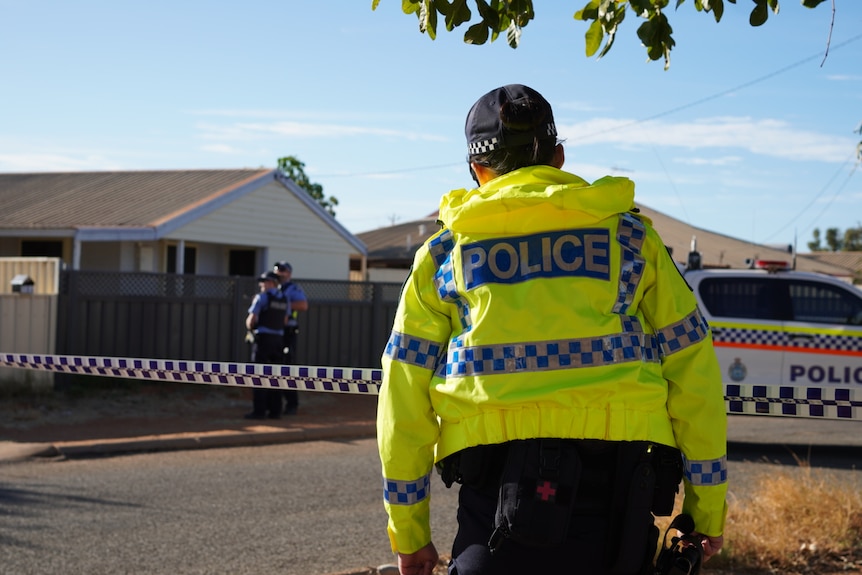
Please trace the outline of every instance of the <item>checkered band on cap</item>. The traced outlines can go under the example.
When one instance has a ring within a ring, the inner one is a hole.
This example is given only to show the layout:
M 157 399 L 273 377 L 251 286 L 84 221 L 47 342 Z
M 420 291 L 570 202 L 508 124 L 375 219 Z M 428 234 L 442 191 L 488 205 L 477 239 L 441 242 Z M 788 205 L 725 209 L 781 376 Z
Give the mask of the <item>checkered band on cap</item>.
M 488 153 L 498 148 L 499 146 L 498 138 L 495 137 L 490 139 L 468 144 L 468 151 L 470 156 L 475 155 Z

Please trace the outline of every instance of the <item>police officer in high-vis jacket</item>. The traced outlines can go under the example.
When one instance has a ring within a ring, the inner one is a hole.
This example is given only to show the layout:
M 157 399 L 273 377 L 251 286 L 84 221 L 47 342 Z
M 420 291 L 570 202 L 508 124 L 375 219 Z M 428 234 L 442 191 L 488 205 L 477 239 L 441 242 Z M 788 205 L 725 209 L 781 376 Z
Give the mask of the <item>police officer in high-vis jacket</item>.
M 252 347 L 250 361 L 254 363 L 279 364 L 283 363 L 283 336 L 289 310 L 289 302 L 280 288 L 278 275 L 273 272 L 268 272 L 261 275 L 258 280 L 260 290 L 251 303 L 246 320 L 246 329 L 254 334 L 254 342 Z M 244 416 L 248 419 L 280 418 L 282 413 L 282 390 L 256 387 L 252 390 L 253 398 L 253 410 Z
M 466 123 L 470 169 L 479 188 L 454 190 L 441 198 L 441 229 L 418 250 L 403 291 L 383 360 L 384 376 L 378 403 L 377 429 L 390 541 L 403 575 L 429 574 L 438 559 L 429 526 L 432 475 L 439 471 L 445 484 L 460 483 L 458 525 L 449 572 L 456 575 L 525 573 L 630 574 L 650 572 L 658 535 L 653 515 L 670 515 L 681 478 L 684 486 L 683 512 L 694 520 L 694 535 L 707 559 L 722 547 L 726 510 L 726 418 L 721 377 L 709 330 L 692 294 L 651 223 L 635 207 L 633 181 L 608 176 L 591 183 L 560 169 L 565 161 L 550 106 L 540 94 L 524 85 L 507 85 L 483 95 L 470 110 Z

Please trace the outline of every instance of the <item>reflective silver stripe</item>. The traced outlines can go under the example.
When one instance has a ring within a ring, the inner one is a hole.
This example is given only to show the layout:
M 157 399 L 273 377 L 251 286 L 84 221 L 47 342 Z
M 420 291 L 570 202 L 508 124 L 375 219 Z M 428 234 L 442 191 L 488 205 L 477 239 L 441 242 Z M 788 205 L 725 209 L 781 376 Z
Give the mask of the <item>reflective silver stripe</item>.
M 412 505 L 420 502 L 430 496 L 430 491 L 431 483 L 429 474 L 412 481 L 403 481 L 383 478 L 384 500 L 390 504 L 395 505 Z
M 415 337 L 393 330 L 387 343 L 384 354 L 397 361 L 433 370 L 444 352 L 445 348 L 444 344 L 421 338 Z
M 678 322 L 658 330 L 656 334 L 660 351 L 663 356 L 666 356 L 686 348 L 699 342 L 705 339 L 708 333 L 708 326 L 697 307 L 693 312 Z
M 655 338 L 641 333 L 639 322 L 626 318 L 623 325 L 629 331 L 600 337 L 563 340 L 504 344 L 470 347 L 450 346 L 446 371 L 446 377 L 458 377 L 491 374 L 542 371 L 601 366 L 636 361 L 658 362 L 659 358 Z
M 685 469 L 685 476 L 692 485 L 701 486 L 716 486 L 727 482 L 727 459 L 725 455 L 720 458 L 711 460 L 689 460 L 683 457 Z
M 621 246 L 621 260 L 619 282 L 619 291 L 617 301 L 613 308 L 614 313 L 627 314 L 642 275 L 645 263 L 642 253 L 642 248 L 646 233 L 645 225 L 636 217 L 629 213 L 621 214 L 617 231 L 617 240 Z

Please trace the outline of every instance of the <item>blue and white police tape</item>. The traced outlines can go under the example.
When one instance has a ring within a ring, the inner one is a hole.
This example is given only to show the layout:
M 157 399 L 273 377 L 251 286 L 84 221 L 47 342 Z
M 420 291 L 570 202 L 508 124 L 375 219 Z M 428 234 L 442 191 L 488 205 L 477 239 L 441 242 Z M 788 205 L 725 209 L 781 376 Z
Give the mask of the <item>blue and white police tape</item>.
M 381 369 L 301 366 L 200 361 L 31 354 L 0 353 L 0 367 L 11 367 L 65 373 L 167 382 L 194 383 L 229 386 L 252 387 L 376 395 L 382 378 Z
M 862 389 L 836 386 L 794 386 L 738 384 L 725 384 L 725 396 L 728 413 L 771 415 L 812 418 L 852 420 L 862 419 Z
M 266 387 L 279 389 L 377 395 L 382 379 L 382 369 L 365 368 L 281 365 L 199 361 L 57 355 L 0 353 L 0 366 L 65 373 L 158 381 L 245 387 Z M 862 420 L 862 389 L 836 386 L 769 386 L 745 384 L 725 384 L 725 397 L 728 413 L 768 415 L 825 419 Z

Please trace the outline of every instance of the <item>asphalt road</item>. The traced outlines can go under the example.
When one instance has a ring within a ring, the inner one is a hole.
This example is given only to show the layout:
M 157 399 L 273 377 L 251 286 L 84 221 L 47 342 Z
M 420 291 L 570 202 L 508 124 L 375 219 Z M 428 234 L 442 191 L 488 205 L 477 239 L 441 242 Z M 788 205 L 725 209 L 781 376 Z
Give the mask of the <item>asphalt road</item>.
M 298 443 L 272 446 L 154 453 L 105 458 L 57 461 L 28 461 L 0 465 L 0 573 L 11 575 L 104 574 L 249 574 L 318 575 L 393 562 L 385 530 L 381 480 L 374 439 L 354 441 Z M 454 514 L 456 492 L 434 483 L 435 529 L 442 541 L 451 540 L 454 516 L 439 518 L 439 514 Z
M 382 504 L 379 467 L 373 438 L 351 441 L 323 441 L 254 447 L 147 453 L 104 458 L 23 461 L 0 465 L 0 575 L 110 574 L 247 574 L 322 575 L 391 563 Z M 792 472 L 808 473 L 799 463 L 807 440 L 811 464 L 841 481 L 859 482 L 859 422 L 815 423 L 748 418 L 735 425 L 734 434 L 751 433 L 763 442 L 732 443 L 729 452 L 732 502 L 755 495 L 758 474 L 773 472 L 776 461 Z M 432 487 L 434 536 L 440 552 L 447 552 L 454 534 L 456 491 L 446 490 L 436 478 Z M 834 441 L 810 445 L 813 436 Z

